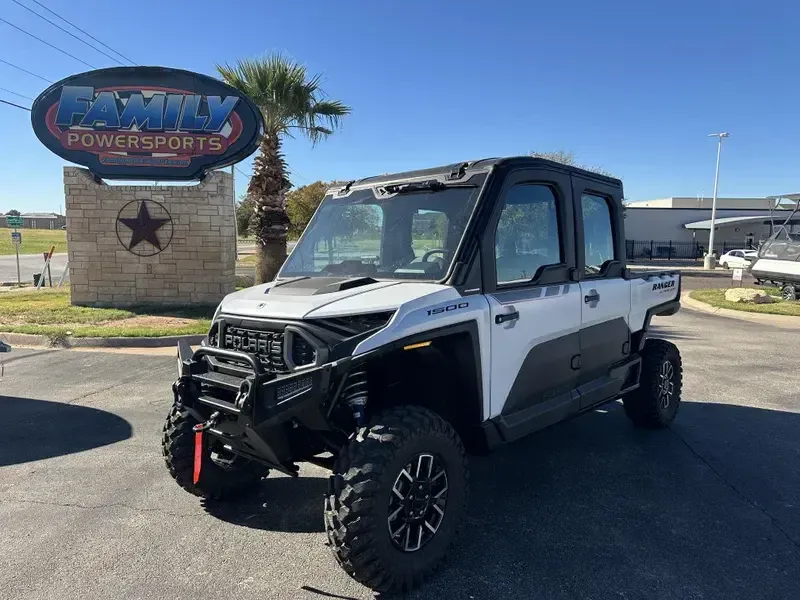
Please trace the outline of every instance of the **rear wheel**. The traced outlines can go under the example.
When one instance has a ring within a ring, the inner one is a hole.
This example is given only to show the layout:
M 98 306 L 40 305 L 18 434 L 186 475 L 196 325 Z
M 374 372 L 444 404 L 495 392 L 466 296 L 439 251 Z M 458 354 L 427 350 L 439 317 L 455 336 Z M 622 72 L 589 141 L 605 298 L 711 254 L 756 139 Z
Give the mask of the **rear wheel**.
M 636 426 L 650 429 L 664 428 L 670 425 L 674 419 L 681 401 L 682 378 L 682 363 L 678 348 L 669 341 L 658 339 L 648 339 L 641 354 L 642 362 L 639 388 L 626 395 L 623 399 L 626 414 Z
M 164 424 L 162 439 L 162 451 L 168 470 L 177 483 L 185 490 L 195 495 L 213 499 L 225 499 L 240 495 L 254 488 L 263 476 L 267 476 L 268 470 L 258 463 L 225 451 L 220 442 L 207 435 L 203 435 L 200 476 L 198 481 L 194 484 L 194 466 L 195 434 L 193 427 L 199 423 L 188 411 L 173 405 Z
M 448 422 L 429 410 L 414 405 L 389 409 L 377 415 L 369 427 L 361 428 L 342 451 L 335 465 L 325 503 L 325 524 L 331 547 L 337 560 L 344 570 L 362 584 L 381 592 L 408 590 L 418 585 L 440 565 L 450 546 L 465 509 L 468 477 L 466 455 L 460 439 Z
M 797 287 L 793 284 L 785 284 L 782 289 L 782 298 L 785 300 L 791 300 L 793 301 L 798 299 L 798 292 Z

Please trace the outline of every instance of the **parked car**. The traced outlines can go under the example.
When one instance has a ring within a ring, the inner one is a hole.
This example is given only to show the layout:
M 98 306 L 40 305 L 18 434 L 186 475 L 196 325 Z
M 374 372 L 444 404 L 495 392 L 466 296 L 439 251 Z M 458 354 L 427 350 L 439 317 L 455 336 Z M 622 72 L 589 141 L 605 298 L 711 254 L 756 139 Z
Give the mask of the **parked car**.
M 727 252 L 720 257 L 719 264 L 724 268 L 747 268 L 751 262 L 755 261 L 758 255 L 757 251 L 755 251 L 744 249 L 735 249 Z

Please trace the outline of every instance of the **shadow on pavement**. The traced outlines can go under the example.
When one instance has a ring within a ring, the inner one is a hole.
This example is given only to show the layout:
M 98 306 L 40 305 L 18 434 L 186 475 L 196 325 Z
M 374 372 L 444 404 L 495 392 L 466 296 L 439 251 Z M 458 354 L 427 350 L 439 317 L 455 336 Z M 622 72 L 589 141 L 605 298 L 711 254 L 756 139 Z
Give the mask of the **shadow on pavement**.
M 260 483 L 259 490 L 233 502 L 204 499 L 203 507 L 211 515 L 226 522 L 255 529 L 296 533 L 324 532 L 322 510 L 324 495 L 327 488 L 327 478 L 311 477 L 294 478 L 272 474 Z
M 0 417 L 3 423 L 3 432 L 0 436 L 0 466 L 19 464 L 83 451 L 115 443 L 130 438 L 132 434 L 132 427 L 127 421 L 117 415 L 90 407 L 26 398 L 0 396 Z
M 672 430 L 648 431 L 633 429 L 617 403 L 546 430 L 483 458 L 473 458 L 469 515 L 457 544 L 439 575 L 408 598 L 677 598 L 800 598 L 800 450 L 798 414 L 723 404 L 684 402 Z
M 520 598 L 800 598 L 800 451 L 798 414 L 716 403 L 684 402 L 672 430 L 644 431 L 633 428 L 617 403 L 538 433 L 484 457 L 471 457 L 471 499 L 460 536 L 440 574 L 406 597 L 422 599 L 461 598 L 515 599 Z M 325 478 L 267 478 L 259 493 L 237 504 L 211 504 L 208 511 L 223 520 L 252 528 L 304 533 L 322 531 L 322 501 L 327 483 Z

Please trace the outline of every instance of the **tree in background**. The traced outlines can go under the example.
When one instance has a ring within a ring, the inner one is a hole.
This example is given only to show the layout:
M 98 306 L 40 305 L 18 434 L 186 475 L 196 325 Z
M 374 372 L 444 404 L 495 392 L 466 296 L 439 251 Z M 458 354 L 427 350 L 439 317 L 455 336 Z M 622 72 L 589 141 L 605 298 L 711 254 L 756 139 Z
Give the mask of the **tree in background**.
M 605 176 L 614 177 L 614 175 L 599 166 L 587 166 L 579 164 L 576 159 L 574 153 L 561 150 L 556 151 L 542 152 L 531 152 L 530 156 L 541 158 L 567 165 L 598 173 Z
M 255 203 L 253 199 L 244 194 L 236 204 L 237 233 L 241 237 L 246 237 L 250 232 L 250 225 L 252 216 L 255 214 Z
M 12 209 L 7 212 L 6 215 L 11 216 L 20 216 L 21 212 L 15 209 Z
M 341 118 L 352 111 L 349 107 L 336 100 L 327 100 L 321 86 L 321 75 L 309 76 L 305 67 L 280 54 L 271 54 L 264 58 L 239 60 L 235 65 L 216 65 L 222 79 L 249 97 L 260 109 L 264 119 L 265 127 L 259 153 L 253 161 L 253 174 L 248 186 L 247 195 L 253 202 L 254 213 L 251 218 L 250 227 L 256 238 L 256 283 L 272 281 L 286 257 L 286 241 L 290 223 L 286 211 L 286 194 L 291 185 L 287 175 L 287 168 L 281 149 L 283 136 L 291 136 L 298 131 L 314 144 L 332 134 L 340 124 Z
M 286 198 L 286 210 L 290 221 L 289 230 L 289 237 L 293 239 L 299 238 L 319 205 L 324 197 L 327 190 L 333 185 L 322 181 L 318 181 L 295 189 L 288 192 Z

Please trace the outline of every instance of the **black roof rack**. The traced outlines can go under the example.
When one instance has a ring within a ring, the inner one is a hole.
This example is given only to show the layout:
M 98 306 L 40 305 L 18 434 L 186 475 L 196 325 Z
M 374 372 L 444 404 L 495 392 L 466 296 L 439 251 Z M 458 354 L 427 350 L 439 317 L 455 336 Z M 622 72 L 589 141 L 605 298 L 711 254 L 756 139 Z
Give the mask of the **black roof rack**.
M 462 178 L 471 171 L 483 171 L 496 166 L 523 167 L 544 166 L 570 172 L 575 172 L 587 177 L 600 180 L 612 185 L 620 186 L 622 182 L 618 179 L 576 167 L 537 157 L 525 156 L 518 156 L 514 157 L 497 157 L 468 161 L 464 161 L 432 168 L 396 173 L 364 178 L 350 183 L 353 188 L 367 185 L 372 186 L 389 182 L 424 177 L 443 177 L 449 180 L 456 180 Z

